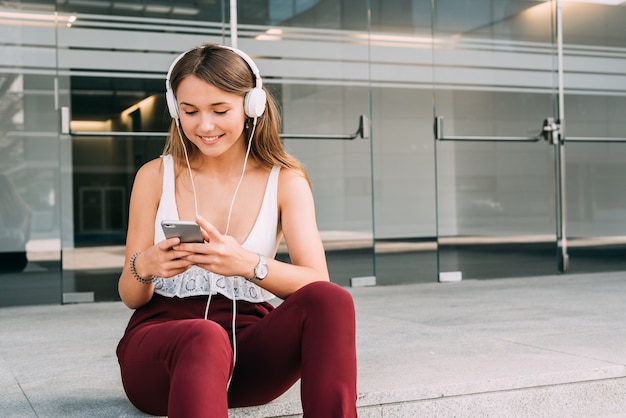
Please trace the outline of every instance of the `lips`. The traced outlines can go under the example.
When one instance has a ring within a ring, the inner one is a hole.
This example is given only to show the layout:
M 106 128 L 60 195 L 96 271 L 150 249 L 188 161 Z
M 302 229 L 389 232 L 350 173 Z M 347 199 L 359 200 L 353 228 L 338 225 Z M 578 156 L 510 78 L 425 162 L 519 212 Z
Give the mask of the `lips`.
M 222 135 L 208 136 L 201 136 L 199 135 L 198 137 L 204 144 L 211 145 L 216 143 L 222 138 L 223 134 Z

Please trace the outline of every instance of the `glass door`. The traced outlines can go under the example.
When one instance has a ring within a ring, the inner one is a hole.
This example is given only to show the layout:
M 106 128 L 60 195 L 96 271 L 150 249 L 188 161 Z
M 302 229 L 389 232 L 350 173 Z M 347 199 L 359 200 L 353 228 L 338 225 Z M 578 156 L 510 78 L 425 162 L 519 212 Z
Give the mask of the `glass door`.
M 436 166 L 439 281 L 514 277 L 556 273 L 559 260 L 566 261 L 559 253 L 561 208 L 558 176 L 561 169 L 561 145 L 553 139 L 558 117 L 558 69 L 554 2 L 539 1 L 444 1 L 434 1 L 433 28 L 433 83 Z
M 562 1 L 563 51 L 564 120 L 561 124 L 565 154 L 565 177 L 567 221 L 566 225 L 568 252 L 570 256 L 569 270 L 573 273 L 626 270 L 626 171 L 626 123 L 624 117 L 626 110 L 626 31 L 623 24 L 626 20 L 626 5 L 622 2 L 605 0 L 601 1 Z
M 370 55 L 372 80 L 373 178 L 374 190 L 375 260 L 377 284 L 384 285 L 426 282 L 433 282 L 437 276 L 437 254 L 435 196 L 435 165 L 432 135 L 432 10 L 431 0 L 397 0 L 377 3 L 371 7 L 371 30 Z
M 165 75 L 173 59 L 182 51 L 205 42 L 225 43 L 222 2 L 198 6 L 192 0 L 177 2 L 177 7 L 152 7 L 120 3 L 113 7 L 95 2 L 64 2 L 58 5 L 60 15 L 71 18 L 71 24 L 59 26 L 59 80 L 65 95 L 61 103 L 61 131 L 64 139 L 68 190 L 64 214 L 68 217 L 63 225 L 63 302 L 75 303 L 119 300 L 117 283 L 124 264 L 129 197 L 136 172 L 144 163 L 158 157 L 162 151 L 171 120 L 165 105 Z
M 309 1 L 289 0 L 278 2 L 266 2 L 265 13 L 252 13 L 260 2 L 252 0 L 240 0 L 238 4 L 239 12 L 239 42 L 242 47 L 249 45 L 253 52 L 259 56 L 259 69 L 266 75 L 264 84 L 271 87 L 280 104 L 283 130 L 281 137 L 287 150 L 302 162 L 310 176 L 316 207 L 317 222 L 324 245 L 331 281 L 343 286 L 359 286 L 375 284 L 373 219 L 372 142 L 369 123 L 372 91 L 370 83 L 370 17 L 368 1 L 341 1 L 329 0 Z M 285 246 L 281 244 L 277 258 L 289 261 Z

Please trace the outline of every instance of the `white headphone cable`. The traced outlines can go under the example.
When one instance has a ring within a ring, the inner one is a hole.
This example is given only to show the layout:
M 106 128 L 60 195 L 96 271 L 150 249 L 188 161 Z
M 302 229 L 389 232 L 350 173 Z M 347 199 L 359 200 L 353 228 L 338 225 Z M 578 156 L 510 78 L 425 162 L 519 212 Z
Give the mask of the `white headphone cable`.
M 232 212 L 237 195 L 244 176 L 251 148 L 252 141 L 256 127 L 257 120 L 256 116 L 253 120 L 253 124 L 247 147 L 243 165 L 242 172 L 234 192 L 229 209 L 226 228 L 224 235 L 228 234 Z M 186 147 L 182 135 L 180 127 L 179 120 L 175 119 L 176 125 L 181 142 L 183 146 L 184 153 L 194 196 L 194 203 L 196 216 L 198 216 L 198 206 L 196 189 Z M 236 299 L 233 299 L 232 326 L 233 362 L 233 369 L 236 363 L 237 353 L 236 326 Z M 211 298 L 211 293 L 209 292 L 205 309 L 204 318 L 206 321 L 208 318 L 209 309 Z M 229 388 L 232 380 L 232 373 L 227 383 L 227 388 Z
M 233 196 L 229 210 L 225 235 L 228 233 L 232 211 L 237 193 L 242 182 L 244 176 L 251 147 L 252 140 L 255 132 L 257 119 L 256 116 L 253 120 L 253 124 L 248 144 L 241 175 Z M 236 326 L 237 302 L 235 298 L 233 298 L 233 302 L 232 323 L 231 327 L 232 331 L 233 357 L 233 372 L 235 367 L 237 359 L 237 349 Z M 229 388 L 232 381 L 233 374 L 231 374 L 227 383 L 227 389 Z
M 253 124 L 251 133 L 249 139 L 246 153 L 242 170 L 242 172 L 232 198 L 228 214 L 227 221 L 226 229 L 224 235 L 228 234 L 232 212 L 234 205 L 235 200 L 240 186 L 242 182 L 244 176 L 251 147 L 252 140 L 255 132 L 257 119 L 256 116 L 253 120 Z
M 233 195 L 229 209 L 226 228 L 224 234 L 224 236 L 228 234 L 232 212 L 237 195 L 244 176 L 251 147 L 252 140 L 256 128 L 257 118 L 253 118 L 253 124 L 251 133 L 249 139 L 241 175 Z M 194 205 L 196 217 L 199 215 L 198 208 L 197 194 L 195 185 L 186 147 L 182 135 L 180 127 L 179 120 L 175 119 L 177 129 L 183 148 L 186 162 L 194 196 Z

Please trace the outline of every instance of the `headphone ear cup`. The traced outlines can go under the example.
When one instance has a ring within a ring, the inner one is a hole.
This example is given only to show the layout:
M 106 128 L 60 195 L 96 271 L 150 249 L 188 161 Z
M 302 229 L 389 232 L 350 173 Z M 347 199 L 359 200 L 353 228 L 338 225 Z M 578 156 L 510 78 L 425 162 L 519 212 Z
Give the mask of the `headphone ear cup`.
M 255 87 L 247 93 L 244 99 L 244 110 L 247 116 L 251 118 L 257 118 L 261 116 L 264 112 L 266 105 L 267 98 L 266 93 L 263 89 L 259 87 Z
M 166 101 L 168 109 L 169 112 L 172 118 L 178 120 L 179 118 L 178 107 L 177 102 L 172 89 L 171 88 L 167 88 L 166 93 Z

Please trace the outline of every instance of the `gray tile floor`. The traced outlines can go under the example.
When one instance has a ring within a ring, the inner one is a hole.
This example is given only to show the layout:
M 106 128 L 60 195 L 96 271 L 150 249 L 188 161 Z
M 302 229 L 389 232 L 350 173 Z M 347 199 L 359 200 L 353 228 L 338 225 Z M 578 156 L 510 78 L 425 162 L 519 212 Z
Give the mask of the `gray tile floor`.
M 356 304 L 358 325 L 359 407 L 361 417 L 413 417 L 592 416 L 615 417 L 626 415 L 626 272 L 553 276 L 499 280 L 466 280 L 456 283 L 434 283 L 356 288 L 350 289 Z M 120 381 L 114 350 L 131 312 L 118 301 L 91 304 L 0 308 L 0 417 L 145 417 L 126 400 Z M 264 407 L 230 411 L 232 417 L 299 416 L 299 393 L 295 387 L 273 403 Z

